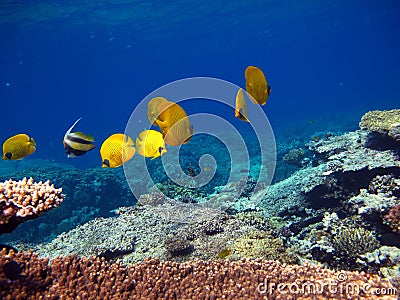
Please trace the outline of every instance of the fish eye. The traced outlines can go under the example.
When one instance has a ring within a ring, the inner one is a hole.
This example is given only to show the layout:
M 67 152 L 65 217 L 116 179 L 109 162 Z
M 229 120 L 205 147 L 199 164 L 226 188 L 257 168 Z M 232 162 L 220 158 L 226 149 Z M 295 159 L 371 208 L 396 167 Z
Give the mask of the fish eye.
M 108 159 L 104 159 L 106 160 L 103 160 L 102 164 L 108 166 L 106 167 L 110 167 L 110 164 Z

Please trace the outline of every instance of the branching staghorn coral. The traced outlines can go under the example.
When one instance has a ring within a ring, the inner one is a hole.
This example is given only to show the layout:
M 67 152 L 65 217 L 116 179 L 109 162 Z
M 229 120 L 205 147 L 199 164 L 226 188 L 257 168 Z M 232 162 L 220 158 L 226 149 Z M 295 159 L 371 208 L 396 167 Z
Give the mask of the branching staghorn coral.
M 379 247 L 379 243 L 376 238 L 374 232 L 363 228 L 363 227 L 344 227 L 334 235 L 332 241 L 333 246 L 340 254 L 345 255 L 349 257 L 357 257 L 358 255 L 366 253 L 372 251 L 378 247 Z

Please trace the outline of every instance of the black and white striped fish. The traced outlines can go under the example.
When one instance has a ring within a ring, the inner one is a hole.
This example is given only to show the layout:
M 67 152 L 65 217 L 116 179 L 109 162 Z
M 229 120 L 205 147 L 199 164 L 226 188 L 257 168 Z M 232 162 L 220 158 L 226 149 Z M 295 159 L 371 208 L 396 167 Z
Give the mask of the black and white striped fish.
M 81 132 L 71 132 L 76 125 L 81 119 L 80 117 L 68 130 L 65 135 L 63 141 L 64 146 L 66 153 L 69 158 L 80 156 L 85 154 L 89 151 L 95 148 L 93 136 L 85 134 Z

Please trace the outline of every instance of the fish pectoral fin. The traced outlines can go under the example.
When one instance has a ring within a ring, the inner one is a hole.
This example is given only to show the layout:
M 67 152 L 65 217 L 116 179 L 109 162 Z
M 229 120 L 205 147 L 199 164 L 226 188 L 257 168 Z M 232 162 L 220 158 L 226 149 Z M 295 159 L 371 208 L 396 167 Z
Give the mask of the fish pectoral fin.
M 240 110 L 236 109 L 235 112 L 235 117 L 236 117 L 241 120 L 244 121 L 249 122 L 249 121 L 246 116 L 244 116 L 243 112 L 243 108 L 238 109 Z
M 167 124 L 166 123 L 168 122 L 164 121 L 160 120 L 162 119 L 156 119 L 157 124 L 160 128 L 161 126 L 165 127 Z

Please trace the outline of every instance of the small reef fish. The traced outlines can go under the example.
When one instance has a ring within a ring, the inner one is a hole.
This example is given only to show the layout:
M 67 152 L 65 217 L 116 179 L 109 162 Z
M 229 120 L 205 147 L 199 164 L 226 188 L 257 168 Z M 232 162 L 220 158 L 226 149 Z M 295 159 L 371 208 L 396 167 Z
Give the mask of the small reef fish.
M 165 98 L 161 97 L 155 97 L 150 100 L 148 104 L 147 116 L 152 125 L 158 126 L 156 120 L 160 114 L 161 113 L 158 108 L 161 103 L 167 102 L 169 101 Z
M 186 113 L 182 107 L 175 103 L 169 101 L 164 98 L 160 97 L 155 98 L 151 99 L 148 105 L 148 110 L 147 115 L 150 121 L 153 124 L 160 127 L 161 132 L 164 138 L 165 143 L 172 146 L 178 146 L 187 143 L 191 138 L 193 134 L 193 128 Z
M 218 253 L 217 257 L 221 259 L 222 258 L 224 258 L 230 255 L 231 254 L 231 250 L 227 249 L 224 249 Z
M 246 85 L 246 89 L 247 93 L 251 96 L 250 98 L 253 103 L 258 104 L 265 105 L 266 102 L 272 90 L 271 89 L 262 70 L 257 67 L 253 66 L 248 66 L 245 71 Z
M 162 134 L 160 132 L 153 130 L 145 130 L 140 133 L 136 139 L 135 146 L 136 144 L 136 149 L 137 153 L 145 157 L 149 157 L 153 159 L 157 158 L 167 152 Z
M 312 135 L 312 141 L 317 142 L 322 138 L 318 135 L 314 135 L 313 137 Z
M 25 157 L 34 153 L 36 149 L 36 143 L 34 139 L 25 134 L 18 134 L 12 137 L 11 137 L 4 142 L 2 147 L 3 153 L 2 160 L 19 160 Z
M 102 161 L 102 167 L 116 168 L 122 165 L 128 161 L 134 156 L 135 152 L 134 144 L 132 139 L 128 136 L 122 133 L 118 133 L 110 136 L 104 141 L 100 149 L 100 153 Z
M 89 151 L 95 148 L 93 136 L 85 134 L 81 132 L 71 132 L 76 125 L 81 119 L 80 117 L 68 130 L 65 134 L 63 141 L 63 144 L 68 158 L 71 158 L 84 155 Z
M 248 116 L 246 103 L 244 95 L 243 90 L 244 89 L 240 88 L 237 93 L 236 98 L 235 113 L 235 117 L 243 121 L 248 122 L 249 122 Z
M 191 167 L 193 166 L 189 166 L 188 169 L 189 176 L 194 177 L 196 176 L 196 174 L 193 168 Z

